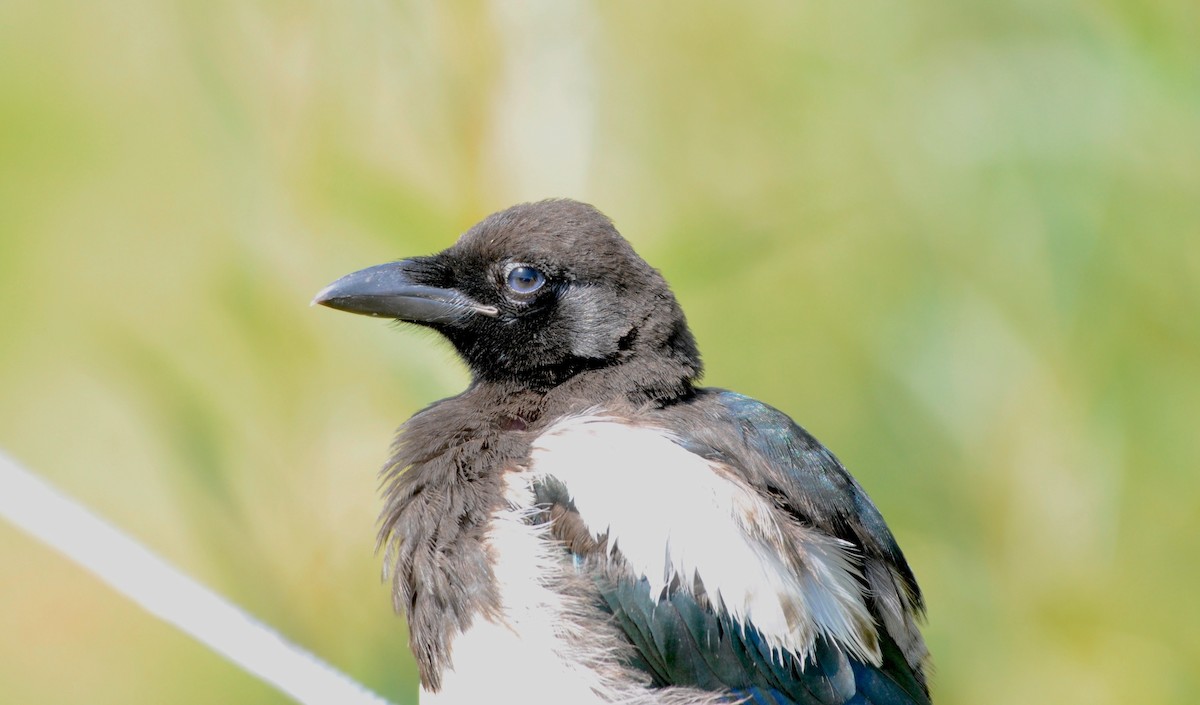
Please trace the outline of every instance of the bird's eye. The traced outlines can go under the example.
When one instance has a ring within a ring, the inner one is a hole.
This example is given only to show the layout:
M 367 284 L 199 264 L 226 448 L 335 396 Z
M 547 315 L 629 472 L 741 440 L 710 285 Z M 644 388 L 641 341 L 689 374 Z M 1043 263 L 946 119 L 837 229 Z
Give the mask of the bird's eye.
M 545 284 L 546 278 L 538 269 L 525 265 L 518 265 L 511 269 L 507 277 L 507 285 L 514 292 L 520 294 L 529 294 L 537 291 Z

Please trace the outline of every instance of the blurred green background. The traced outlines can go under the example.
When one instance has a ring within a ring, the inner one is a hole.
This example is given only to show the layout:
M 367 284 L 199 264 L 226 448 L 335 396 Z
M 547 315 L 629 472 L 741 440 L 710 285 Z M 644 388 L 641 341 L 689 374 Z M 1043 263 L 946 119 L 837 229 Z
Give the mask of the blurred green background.
M 317 289 L 354 268 L 442 248 L 483 215 L 523 200 L 569 195 L 598 205 L 675 286 L 707 358 L 707 383 L 749 393 L 786 410 L 837 452 L 879 503 L 927 591 L 938 703 L 1193 703 L 1200 699 L 1200 467 L 1200 7 L 1192 0 L 991 3 L 920 0 L 912 3 L 370 2 L 122 0 L 106 3 L 4 0 L 0 15 L 0 446 L 231 599 L 396 702 L 415 702 L 415 673 L 373 551 L 377 475 L 394 427 L 424 404 L 462 389 L 467 377 L 448 349 L 430 336 L 307 306 Z M 284 698 L 130 604 L 56 554 L 0 521 L 0 701 L 7 703 L 284 703 Z

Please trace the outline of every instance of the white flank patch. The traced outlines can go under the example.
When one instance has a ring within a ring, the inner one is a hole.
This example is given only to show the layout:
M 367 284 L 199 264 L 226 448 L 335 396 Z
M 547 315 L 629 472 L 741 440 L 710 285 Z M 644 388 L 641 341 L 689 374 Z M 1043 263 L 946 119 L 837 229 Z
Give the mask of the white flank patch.
M 532 526 L 526 521 L 534 503 L 529 473 L 507 473 L 505 477 L 508 508 L 495 513 L 486 537 L 503 612 L 497 622 L 480 615 L 466 631 L 454 638 L 450 666 L 445 670 L 441 689 L 435 693 L 421 690 L 421 702 L 425 705 L 538 702 L 587 705 L 612 702 L 596 694 L 603 689 L 601 677 L 582 660 L 575 657 L 571 630 L 574 625 L 566 599 L 550 587 L 551 580 L 562 571 L 560 559 L 551 555 L 554 545 L 547 535 L 550 525 Z
M 824 634 L 863 660 L 878 665 L 881 661 L 874 624 L 866 608 L 856 576 L 858 570 L 850 544 L 802 526 L 734 477 L 729 469 L 685 450 L 664 430 L 625 424 L 607 416 L 570 417 L 552 426 L 534 442 L 529 470 L 536 476 L 554 476 L 566 486 L 584 522 L 597 535 L 609 532 L 609 546 L 623 555 L 633 569 L 647 577 L 655 595 L 677 575 L 689 590 L 696 575 L 714 602 L 719 600 L 740 623 L 754 625 L 774 648 L 783 648 L 806 659 L 818 634 Z

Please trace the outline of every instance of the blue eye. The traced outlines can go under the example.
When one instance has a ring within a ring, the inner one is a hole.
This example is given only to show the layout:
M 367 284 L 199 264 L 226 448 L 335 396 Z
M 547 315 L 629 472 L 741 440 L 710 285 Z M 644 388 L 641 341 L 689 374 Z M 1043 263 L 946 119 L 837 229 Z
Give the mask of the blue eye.
M 545 284 L 546 278 L 538 269 L 525 265 L 518 265 L 510 270 L 507 277 L 507 285 L 514 292 L 521 294 L 530 294 L 540 289 Z

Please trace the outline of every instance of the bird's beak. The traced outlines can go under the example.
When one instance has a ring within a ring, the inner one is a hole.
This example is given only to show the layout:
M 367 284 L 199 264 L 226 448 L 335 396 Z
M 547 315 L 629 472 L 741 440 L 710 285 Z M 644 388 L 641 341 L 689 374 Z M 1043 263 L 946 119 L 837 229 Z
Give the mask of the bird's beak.
M 455 289 L 433 287 L 415 283 L 410 261 L 400 261 L 371 267 L 343 276 L 318 293 L 312 303 L 348 312 L 379 317 L 386 317 L 414 323 L 449 324 L 460 322 L 474 314 L 494 316 L 499 312 L 495 307 L 481 305 Z

